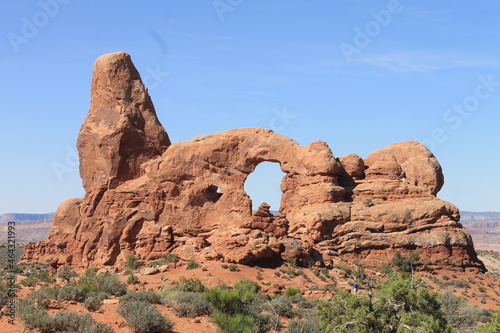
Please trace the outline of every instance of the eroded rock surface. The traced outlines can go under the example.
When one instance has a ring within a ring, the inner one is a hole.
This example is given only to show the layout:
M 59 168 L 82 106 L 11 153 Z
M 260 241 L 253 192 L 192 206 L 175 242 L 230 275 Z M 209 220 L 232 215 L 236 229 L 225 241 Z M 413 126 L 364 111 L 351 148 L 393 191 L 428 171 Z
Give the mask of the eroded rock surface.
M 374 152 L 364 159 L 352 154 L 336 159 L 325 142 L 317 141 L 303 147 L 288 137 L 263 128 L 243 128 L 203 136 L 172 144 L 157 117 L 146 88 L 127 54 L 121 52 L 106 55 L 98 59 L 95 65 L 91 92 L 92 98 L 91 107 L 78 136 L 80 171 L 86 193 L 84 198 L 65 200 L 57 210 L 49 238 L 45 241 L 29 244 L 22 259 L 47 261 L 56 266 L 67 264 L 82 267 L 108 265 L 123 266 L 129 253 L 137 254 L 144 260 L 152 260 L 168 252 L 174 252 L 183 259 L 218 260 L 247 264 L 291 258 L 317 264 L 334 262 L 340 257 L 374 266 L 390 261 L 395 250 L 405 253 L 418 251 L 429 266 L 476 270 L 484 270 L 484 266 L 477 258 L 469 235 L 458 222 L 460 217 L 457 207 L 436 197 L 444 182 L 441 167 L 430 151 L 420 143 L 411 141 L 397 143 Z M 263 161 L 278 162 L 285 175 L 281 183 L 282 196 L 279 214 L 272 214 L 264 202 L 254 213 L 251 200 L 244 190 L 245 179 Z

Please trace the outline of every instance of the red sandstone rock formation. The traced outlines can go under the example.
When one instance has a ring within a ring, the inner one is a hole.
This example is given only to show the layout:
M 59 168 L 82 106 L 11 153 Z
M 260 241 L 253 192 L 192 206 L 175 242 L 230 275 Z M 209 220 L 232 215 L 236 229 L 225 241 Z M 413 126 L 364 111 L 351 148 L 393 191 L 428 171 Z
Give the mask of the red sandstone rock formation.
M 151 260 L 172 250 L 184 259 L 219 260 L 248 264 L 265 260 L 295 258 L 303 261 L 319 263 L 335 261 L 339 256 L 375 266 L 391 259 L 395 249 L 404 252 L 419 251 L 423 262 L 428 261 L 430 266 L 463 269 L 484 270 L 482 263 L 477 259 L 470 236 L 459 223 L 458 208 L 434 196 L 444 184 L 440 164 L 426 147 L 416 142 L 402 142 L 374 152 L 364 160 L 352 153 L 336 160 L 326 142 L 316 141 L 304 147 L 291 139 L 266 129 L 248 128 L 226 131 L 171 144 L 166 133 L 157 118 L 147 91 L 127 53 L 112 53 L 99 58 L 94 68 L 91 106 L 78 138 L 81 176 L 86 193 L 84 198 L 65 200 L 57 210 L 49 238 L 39 243 L 30 243 L 22 259 L 50 261 L 54 266 L 66 264 L 83 267 L 107 265 L 123 266 L 129 253 L 138 254 L 143 260 Z M 262 204 L 256 212 L 252 212 L 252 202 L 244 190 L 244 181 L 262 161 L 278 162 L 285 175 L 281 183 L 282 194 L 280 214 L 271 214 L 267 204 Z

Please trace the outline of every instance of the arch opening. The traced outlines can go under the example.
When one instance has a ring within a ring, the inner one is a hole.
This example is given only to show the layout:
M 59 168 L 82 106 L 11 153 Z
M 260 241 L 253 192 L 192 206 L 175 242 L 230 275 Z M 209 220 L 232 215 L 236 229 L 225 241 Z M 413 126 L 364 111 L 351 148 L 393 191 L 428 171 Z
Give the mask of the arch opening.
M 279 163 L 266 161 L 258 164 L 253 172 L 249 174 L 244 184 L 244 190 L 250 198 L 252 202 L 252 211 L 257 210 L 260 205 L 265 202 L 271 206 L 270 209 L 271 213 L 275 213 L 279 212 L 282 193 L 281 188 L 281 183 L 282 179 L 286 174 L 281 169 Z

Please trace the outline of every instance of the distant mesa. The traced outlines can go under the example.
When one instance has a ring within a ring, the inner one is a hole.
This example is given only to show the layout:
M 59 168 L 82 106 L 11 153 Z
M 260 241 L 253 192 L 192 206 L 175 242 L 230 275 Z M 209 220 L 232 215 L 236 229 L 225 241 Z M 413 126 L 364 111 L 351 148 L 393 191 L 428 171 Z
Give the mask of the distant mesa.
M 0 224 L 2 223 L 6 223 L 11 221 L 18 222 L 37 221 L 41 221 L 52 220 L 54 215 L 54 213 L 39 214 L 17 213 L 9 213 L 5 214 L 0 214 Z
M 459 222 L 460 216 L 457 207 L 436 197 L 444 182 L 441 166 L 431 152 L 422 144 L 412 141 L 400 142 L 378 150 L 363 159 L 354 153 L 336 159 L 326 142 L 316 141 L 304 146 L 287 137 L 264 128 L 243 128 L 197 137 L 189 141 L 171 142 L 159 121 L 147 90 L 127 53 L 119 52 L 102 56 L 95 62 L 91 90 L 91 105 L 78 137 L 80 172 L 86 193 L 84 197 L 64 200 L 56 212 L 48 240 L 29 244 L 22 259 L 49 262 L 55 267 L 66 264 L 81 267 L 108 265 L 124 267 L 128 253 L 132 253 L 144 260 L 152 260 L 170 251 L 184 259 L 209 260 L 264 265 L 293 257 L 303 265 L 329 265 L 340 258 L 370 266 L 377 266 L 390 261 L 395 250 L 407 253 L 417 251 L 428 267 L 475 271 L 484 271 L 485 267 L 476 255 L 470 235 Z M 279 213 L 270 212 L 268 204 L 262 204 L 257 211 L 252 211 L 252 202 L 244 190 L 245 180 L 262 161 L 277 162 L 285 174 L 281 184 L 282 195 Z

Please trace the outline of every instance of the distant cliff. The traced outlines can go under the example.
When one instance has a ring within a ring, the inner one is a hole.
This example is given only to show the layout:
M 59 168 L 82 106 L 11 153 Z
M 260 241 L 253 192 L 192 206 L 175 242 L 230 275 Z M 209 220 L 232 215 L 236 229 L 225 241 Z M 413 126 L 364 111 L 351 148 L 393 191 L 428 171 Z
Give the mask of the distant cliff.
M 8 213 L 6 214 L 0 214 L 0 223 L 6 223 L 12 221 L 18 222 L 33 221 L 37 221 L 52 220 L 54 215 L 54 213 L 39 214 L 17 213 Z
M 467 224 L 471 222 L 480 221 L 496 222 L 500 221 L 500 212 L 476 212 L 466 211 L 462 211 L 460 212 L 461 216 L 461 221 L 463 224 Z

